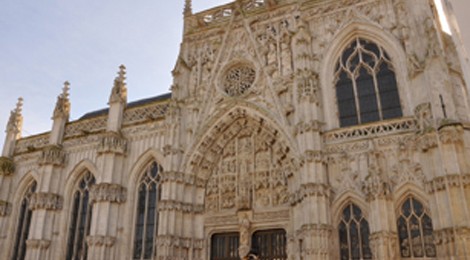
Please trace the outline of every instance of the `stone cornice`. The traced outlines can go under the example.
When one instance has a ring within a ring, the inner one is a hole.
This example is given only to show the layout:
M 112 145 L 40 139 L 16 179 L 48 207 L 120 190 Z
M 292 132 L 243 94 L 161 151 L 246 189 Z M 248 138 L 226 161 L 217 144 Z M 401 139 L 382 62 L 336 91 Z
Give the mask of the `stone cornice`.
M 45 210 L 58 210 L 62 209 L 63 203 L 63 199 L 60 195 L 52 193 L 41 192 L 37 192 L 32 194 L 29 205 L 29 208 L 32 210 L 44 209 Z
M 118 203 L 122 203 L 126 201 L 127 193 L 127 189 L 124 187 L 118 184 L 104 183 L 100 183 L 91 187 L 90 193 L 90 197 L 92 201 L 97 202 L 105 202 Z

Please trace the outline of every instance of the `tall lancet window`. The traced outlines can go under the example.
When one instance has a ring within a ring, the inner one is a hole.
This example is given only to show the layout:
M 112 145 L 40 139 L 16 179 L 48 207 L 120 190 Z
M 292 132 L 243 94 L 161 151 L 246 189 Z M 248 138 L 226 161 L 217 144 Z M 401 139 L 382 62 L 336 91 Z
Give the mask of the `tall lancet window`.
M 417 258 L 436 257 L 436 249 L 433 240 L 433 230 L 432 221 L 423 205 L 418 201 L 412 197 L 409 197 L 402 205 L 400 209 L 400 216 L 397 221 L 397 225 L 399 236 L 401 258 Z
M 28 188 L 21 202 L 18 218 L 17 217 L 18 221 L 15 238 L 15 243 L 11 260 L 24 260 L 26 253 L 26 241 L 28 237 L 32 214 L 32 210 L 29 209 L 30 199 L 32 195 L 36 190 L 37 184 L 35 180 Z
M 69 225 L 66 260 L 83 260 L 87 259 L 87 250 L 86 237 L 89 235 L 92 212 L 92 204 L 90 200 L 90 189 L 95 183 L 95 177 L 89 172 L 86 173 L 79 182 L 75 189 L 73 196 L 71 217 Z
M 136 213 L 133 252 L 133 259 L 138 260 L 153 259 L 156 253 L 155 242 L 157 234 L 158 222 L 158 203 L 160 199 L 161 190 L 160 187 L 160 176 L 159 174 L 162 170 L 161 166 L 154 162 L 152 162 L 145 168 L 144 173 L 140 180 L 138 185 Z
M 360 208 L 353 204 L 349 204 L 343 211 L 341 220 L 338 229 L 339 233 L 340 257 L 341 260 L 372 259 L 372 255 L 369 243 L 369 237 L 370 233 L 368 221 L 364 218 Z
M 357 37 L 344 51 L 339 60 L 336 67 L 335 78 L 336 94 L 338 106 L 340 127 L 343 127 L 394 118 L 401 117 L 402 113 L 394 68 L 388 54 L 380 47 L 374 43 Z

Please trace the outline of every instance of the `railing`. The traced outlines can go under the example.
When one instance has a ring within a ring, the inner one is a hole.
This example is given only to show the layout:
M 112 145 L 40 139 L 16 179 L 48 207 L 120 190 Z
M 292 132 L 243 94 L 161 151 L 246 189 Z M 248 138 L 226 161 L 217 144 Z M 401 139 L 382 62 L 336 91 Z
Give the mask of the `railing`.
M 235 2 L 226 4 L 195 14 L 196 19 L 199 25 L 209 25 L 224 20 L 233 15 L 236 9 Z M 266 4 L 267 0 L 246 0 L 241 2 L 241 8 L 245 11 L 250 11 L 258 9 L 264 7 Z
M 416 123 L 414 118 L 408 118 L 404 118 L 382 121 L 377 122 L 365 125 L 356 126 L 329 131 L 324 134 L 324 140 L 326 144 L 357 140 L 368 138 L 383 136 L 393 134 L 399 134 L 409 132 L 416 131 Z

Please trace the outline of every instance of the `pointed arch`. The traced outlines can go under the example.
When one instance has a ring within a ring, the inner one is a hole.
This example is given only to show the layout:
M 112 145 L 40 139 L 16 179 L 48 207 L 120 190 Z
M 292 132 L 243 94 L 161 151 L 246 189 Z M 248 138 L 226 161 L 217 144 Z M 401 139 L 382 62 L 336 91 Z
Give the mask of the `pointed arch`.
M 413 183 L 409 182 L 406 183 L 401 185 L 396 189 L 394 190 L 393 195 L 394 193 L 394 198 L 395 212 L 399 212 L 401 206 L 407 198 L 411 196 L 415 198 L 423 203 L 424 207 L 429 210 L 430 210 L 430 206 L 427 193 L 420 187 Z
M 10 248 L 9 252 L 11 259 L 24 259 L 26 250 L 26 241 L 28 237 L 31 220 L 32 211 L 29 208 L 29 197 L 35 192 L 37 184 L 37 179 L 33 176 L 37 176 L 36 171 L 30 171 L 21 178 L 13 197 L 11 213 L 14 217 L 10 218 L 11 223 L 8 227 L 8 237 L 13 238 L 8 242 L 9 246 L 6 248 Z
M 395 71 L 399 96 L 401 103 L 403 114 L 408 115 L 412 114 L 411 101 L 409 95 L 406 95 L 408 80 L 408 74 L 407 67 L 402 64 L 407 64 L 407 60 L 405 52 L 400 42 L 392 34 L 369 22 L 361 19 L 356 19 L 345 25 L 331 40 L 331 45 L 326 52 L 325 58 L 320 75 L 321 83 L 323 87 L 322 93 L 324 102 L 324 110 L 326 122 L 329 129 L 339 127 L 339 121 L 337 118 L 338 107 L 336 104 L 336 97 L 334 83 L 334 73 L 336 64 L 344 49 L 356 38 L 361 38 L 373 42 L 385 50 L 390 57 L 392 63 Z
M 157 150 L 153 148 L 150 148 L 141 154 L 133 164 L 129 172 L 129 186 L 132 186 L 136 184 L 143 173 L 144 168 L 151 162 L 154 161 L 158 163 L 164 169 L 168 167 L 165 167 L 165 162 L 163 154 L 161 153 Z
M 365 200 L 362 195 L 354 191 L 349 190 L 343 193 L 339 196 L 336 198 L 332 204 L 333 223 L 339 223 L 343 209 L 348 205 L 350 204 L 354 204 L 358 206 L 361 210 L 366 218 L 370 217 L 369 216 L 369 208 L 368 204 Z

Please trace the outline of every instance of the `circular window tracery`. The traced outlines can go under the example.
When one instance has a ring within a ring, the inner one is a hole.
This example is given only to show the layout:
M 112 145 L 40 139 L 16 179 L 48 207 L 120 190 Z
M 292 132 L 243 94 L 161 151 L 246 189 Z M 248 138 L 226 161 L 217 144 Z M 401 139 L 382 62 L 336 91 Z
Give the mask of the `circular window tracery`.
M 256 76 L 256 71 L 250 66 L 245 64 L 241 65 L 235 66 L 227 70 L 224 74 L 222 78 L 222 88 L 228 95 L 233 97 L 238 96 L 245 94 L 247 90 L 251 88 L 255 80 Z

